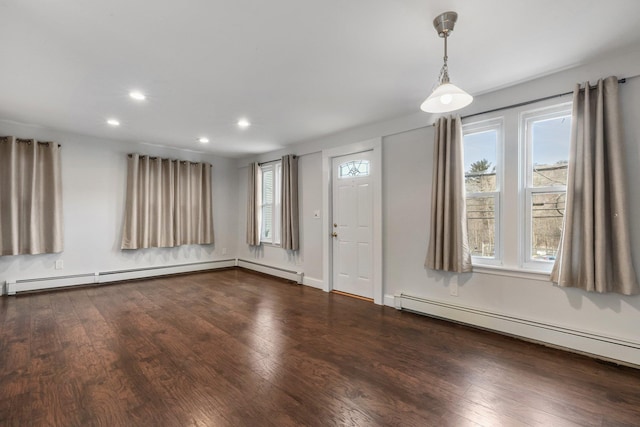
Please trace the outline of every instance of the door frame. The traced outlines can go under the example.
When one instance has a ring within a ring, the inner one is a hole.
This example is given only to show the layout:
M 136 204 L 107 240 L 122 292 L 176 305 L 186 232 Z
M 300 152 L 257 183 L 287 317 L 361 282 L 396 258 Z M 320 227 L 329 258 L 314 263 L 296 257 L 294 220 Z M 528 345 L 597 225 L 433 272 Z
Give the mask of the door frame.
M 382 305 L 384 301 L 382 276 L 383 272 L 382 261 L 382 137 L 375 138 L 330 149 L 322 150 L 322 174 L 324 183 L 322 192 L 323 214 L 322 238 L 323 260 L 323 291 L 330 292 L 333 288 L 333 251 L 330 243 L 332 218 L 333 211 L 331 199 L 332 175 L 332 159 L 336 157 L 353 154 L 365 151 L 372 151 L 372 166 L 376 168 L 373 178 L 373 229 L 372 237 L 373 243 L 372 260 L 373 292 L 375 304 Z

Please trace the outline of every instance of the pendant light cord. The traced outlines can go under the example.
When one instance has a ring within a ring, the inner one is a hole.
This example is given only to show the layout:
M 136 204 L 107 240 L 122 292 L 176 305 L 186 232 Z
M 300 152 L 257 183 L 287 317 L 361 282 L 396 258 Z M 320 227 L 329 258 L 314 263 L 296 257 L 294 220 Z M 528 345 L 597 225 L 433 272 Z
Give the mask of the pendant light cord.
M 448 51 L 447 47 L 448 31 L 445 31 L 443 36 L 444 40 L 444 55 L 443 60 L 444 62 L 440 72 L 440 75 L 438 79 L 438 85 L 440 85 L 451 82 L 448 73 Z

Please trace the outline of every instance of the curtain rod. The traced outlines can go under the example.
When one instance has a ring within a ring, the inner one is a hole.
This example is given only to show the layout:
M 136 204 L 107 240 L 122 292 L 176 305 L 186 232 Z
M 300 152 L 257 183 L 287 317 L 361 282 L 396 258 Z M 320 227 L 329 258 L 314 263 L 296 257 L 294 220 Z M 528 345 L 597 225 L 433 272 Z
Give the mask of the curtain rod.
M 24 138 L 15 138 L 16 143 L 25 143 L 30 144 L 34 142 L 35 142 L 40 145 L 44 145 L 48 146 L 51 144 L 55 144 L 54 142 L 48 141 L 38 141 L 34 139 Z M 10 136 L 4 136 L 0 138 L 1 141 L 9 141 Z M 61 144 L 57 144 L 58 148 L 61 148 L 62 146 Z
M 507 109 L 515 108 L 551 99 L 557 98 L 568 95 L 573 93 L 575 91 L 570 91 L 564 93 L 543 97 L 532 100 L 522 102 L 485 111 L 471 114 L 461 117 L 461 120 L 484 114 L 500 111 Z M 631 79 L 639 76 L 640 75 L 633 76 L 619 79 L 618 82 L 620 84 L 626 83 L 627 79 Z M 589 86 L 593 89 L 598 86 Z
M 164 158 L 159 156 L 143 155 L 139 154 L 137 155 L 141 158 L 147 158 L 150 160 L 156 160 L 158 159 L 166 161 L 174 162 L 178 162 L 184 164 L 189 163 L 192 165 L 196 165 L 201 164 L 210 166 L 211 165 L 207 162 L 195 162 L 187 160 L 174 159 L 168 158 Z M 134 154 L 135 153 L 131 153 L 127 154 L 128 158 L 133 158 Z
M 281 158 L 273 160 L 272 160 L 261 162 L 258 163 L 259 166 L 261 166 L 265 164 L 272 163 L 277 161 L 281 161 L 283 159 Z M 299 157 L 297 155 L 293 155 L 293 158 Z

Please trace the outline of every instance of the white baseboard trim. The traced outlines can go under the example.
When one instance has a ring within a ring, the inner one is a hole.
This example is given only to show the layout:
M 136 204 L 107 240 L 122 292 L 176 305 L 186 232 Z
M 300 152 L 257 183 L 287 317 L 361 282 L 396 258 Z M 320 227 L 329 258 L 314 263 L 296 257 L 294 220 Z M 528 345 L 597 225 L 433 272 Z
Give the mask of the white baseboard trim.
M 235 265 L 235 259 L 227 259 L 225 260 L 218 260 L 168 266 L 152 267 L 136 269 L 102 272 L 98 274 L 98 283 L 104 283 L 150 277 L 175 274 L 193 272 L 204 271 L 216 269 L 234 267 Z
M 6 281 L 5 290 L 7 295 L 16 295 L 16 293 L 51 289 L 63 287 L 67 287 L 90 284 L 96 283 L 96 276 L 93 272 L 86 274 L 82 274 L 65 276 L 24 279 L 10 279 Z
M 297 282 L 299 284 L 304 284 L 304 272 L 293 270 L 282 267 L 274 266 L 257 262 L 255 261 L 243 259 L 237 259 L 236 266 L 254 271 Z
M 307 286 L 308 286 L 322 290 L 324 290 L 324 281 L 320 279 L 312 278 L 313 277 L 304 276 L 303 280 L 303 284 Z
M 457 304 L 402 294 L 393 297 L 394 302 L 389 298 L 388 304 L 397 308 L 487 329 L 533 341 L 609 360 L 640 367 L 640 342 L 633 340 L 623 339 L 601 334 L 513 316 Z M 385 304 L 388 302 L 385 296 Z
M 384 297 L 383 304 L 386 306 L 392 307 L 400 309 L 400 307 L 396 307 L 395 301 L 396 297 L 393 295 L 389 294 L 385 294 Z
M 193 272 L 226 268 L 235 266 L 235 259 L 227 259 L 175 265 L 150 267 L 122 270 L 80 274 L 74 275 L 46 277 L 22 279 L 10 279 L 6 281 L 6 294 L 11 295 L 22 292 L 45 290 L 63 287 L 68 287 L 81 285 L 105 283 L 127 280 L 190 272 Z

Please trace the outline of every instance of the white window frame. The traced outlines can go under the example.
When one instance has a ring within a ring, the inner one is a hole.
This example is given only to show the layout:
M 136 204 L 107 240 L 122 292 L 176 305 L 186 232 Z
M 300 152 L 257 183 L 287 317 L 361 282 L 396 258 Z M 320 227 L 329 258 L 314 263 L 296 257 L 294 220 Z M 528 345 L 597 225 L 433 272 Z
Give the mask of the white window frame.
M 503 255 L 503 237 L 502 205 L 501 201 L 502 197 L 503 189 L 504 127 L 504 121 L 503 117 L 495 118 L 468 123 L 463 125 L 463 138 L 467 135 L 495 130 L 497 132 L 496 145 L 496 191 L 488 192 L 466 193 L 465 189 L 465 198 L 483 198 L 492 197 L 494 201 L 495 246 L 494 251 L 494 257 L 472 256 L 472 265 L 487 265 L 491 266 L 502 265 Z
M 263 198 L 260 202 L 261 217 L 263 222 L 265 217 L 263 213 L 265 206 L 270 205 L 272 214 L 271 219 L 272 220 L 271 229 L 273 233 L 271 237 L 264 236 L 264 228 L 262 222 L 260 225 L 260 243 L 276 246 L 281 246 L 281 217 L 282 213 L 281 202 L 281 194 L 282 164 L 281 160 L 271 162 L 265 163 L 261 165 L 262 191 Z M 273 172 L 273 178 L 272 182 L 273 188 L 273 198 L 272 203 L 268 204 L 264 203 L 265 186 L 264 174 L 268 172 Z
M 554 260 L 539 260 L 533 259 L 532 249 L 533 221 L 532 199 L 535 194 L 566 193 L 567 186 L 555 186 L 533 187 L 533 123 L 541 121 L 567 117 L 571 120 L 572 112 L 572 101 L 554 105 L 521 112 L 519 117 L 520 139 L 520 144 L 525 154 L 520 156 L 523 174 L 522 179 L 522 209 L 523 217 L 520 221 L 525 224 L 524 233 L 520 234 L 521 245 L 520 250 L 522 268 L 550 272 L 554 264 Z
M 482 123 L 490 123 L 495 120 L 502 121 L 502 134 L 499 140 L 501 146 L 497 150 L 496 171 L 500 173 L 499 181 L 499 206 L 496 206 L 496 217 L 499 222 L 496 226 L 496 240 L 497 244 L 495 259 L 484 259 L 480 257 L 471 257 L 475 272 L 526 278 L 536 280 L 548 281 L 548 275 L 552 268 L 553 261 L 536 260 L 531 262 L 526 262 L 530 257 L 529 241 L 531 234 L 531 225 L 528 221 L 531 215 L 529 206 L 533 192 L 527 190 L 529 181 L 527 165 L 531 158 L 531 152 L 526 142 L 523 119 L 528 114 L 534 113 L 539 115 L 543 112 L 554 113 L 565 111 L 571 116 L 572 103 L 570 94 L 563 97 L 540 101 L 534 104 L 522 105 L 481 114 L 472 118 L 463 119 L 463 134 L 471 133 L 482 129 Z M 537 188 L 538 193 L 549 191 L 549 188 Z M 551 192 L 562 191 L 557 187 L 552 187 Z

